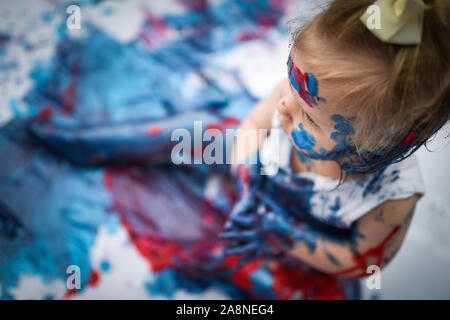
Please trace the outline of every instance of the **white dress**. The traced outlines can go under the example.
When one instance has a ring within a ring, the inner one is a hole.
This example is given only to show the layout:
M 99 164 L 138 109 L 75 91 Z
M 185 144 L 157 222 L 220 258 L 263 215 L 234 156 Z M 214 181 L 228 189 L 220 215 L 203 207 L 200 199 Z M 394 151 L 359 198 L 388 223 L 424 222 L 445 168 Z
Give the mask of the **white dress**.
M 293 146 L 287 134 L 282 129 L 275 110 L 272 120 L 272 129 L 277 129 L 278 135 L 271 132 L 261 147 L 260 154 L 262 165 L 265 171 L 274 173 L 281 169 L 293 176 L 306 178 L 313 182 L 313 194 L 310 199 L 310 214 L 320 220 L 341 228 L 346 228 L 365 214 L 387 200 L 404 199 L 416 194 L 423 196 L 425 192 L 424 184 L 417 159 L 413 155 L 397 163 L 389 165 L 379 177 L 374 174 L 368 174 L 360 178 L 347 180 L 339 184 L 338 180 L 310 172 L 293 173 L 290 167 L 291 150 Z

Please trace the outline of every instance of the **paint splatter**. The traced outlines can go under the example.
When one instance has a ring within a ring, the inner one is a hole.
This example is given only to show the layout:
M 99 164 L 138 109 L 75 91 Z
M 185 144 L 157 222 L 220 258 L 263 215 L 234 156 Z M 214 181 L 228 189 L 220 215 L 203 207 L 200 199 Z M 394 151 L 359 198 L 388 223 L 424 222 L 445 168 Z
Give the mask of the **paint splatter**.
M 305 73 L 301 72 L 299 68 L 295 65 L 290 56 L 287 63 L 288 67 L 288 77 L 291 84 L 295 89 L 298 93 L 301 99 L 306 102 L 309 107 L 314 107 L 320 102 L 327 102 L 324 98 L 318 96 L 318 82 L 315 76 L 311 73 Z

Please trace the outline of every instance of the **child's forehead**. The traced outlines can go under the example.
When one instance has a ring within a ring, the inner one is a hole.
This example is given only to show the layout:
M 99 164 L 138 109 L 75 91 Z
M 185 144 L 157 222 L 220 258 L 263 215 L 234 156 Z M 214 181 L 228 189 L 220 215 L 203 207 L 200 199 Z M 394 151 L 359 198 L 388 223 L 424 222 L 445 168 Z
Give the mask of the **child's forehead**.
M 302 50 L 303 46 L 301 48 L 293 46 L 288 56 L 287 67 L 288 77 L 292 86 L 294 85 L 294 90 L 298 91 L 293 83 L 295 80 L 292 70 L 296 67 L 300 74 L 304 76 L 308 81 L 313 76 L 317 89 L 312 92 L 319 100 L 316 105 L 309 106 L 308 111 L 321 117 L 326 117 L 330 118 L 333 114 L 339 114 L 348 117 L 352 117 L 356 115 L 356 110 L 351 110 L 339 103 L 339 98 L 340 92 L 345 89 L 343 85 L 336 81 L 332 81 L 324 78 L 323 76 L 327 74 L 333 66 L 324 61 L 328 57 L 319 52 L 316 54 L 308 50 Z M 301 94 L 298 94 L 297 100 L 304 100 Z M 320 64 L 315 63 L 318 59 L 322 59 Z M 306 83 L 304 88 L 308 88 L 307 83 Z

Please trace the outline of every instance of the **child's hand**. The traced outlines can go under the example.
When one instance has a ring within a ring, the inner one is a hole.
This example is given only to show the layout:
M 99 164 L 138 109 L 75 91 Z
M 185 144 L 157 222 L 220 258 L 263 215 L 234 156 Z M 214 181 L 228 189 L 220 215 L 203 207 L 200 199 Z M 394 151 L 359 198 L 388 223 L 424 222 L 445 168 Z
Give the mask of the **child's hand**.
M 231 217 L 232 227 L 226 229 L 219 237 L 230 241 L 228 247 L 224 253 L 230 255 L 240 254 L 244 255 L 244 260 L 250 260 L 262 257 L 272 257 L 286 252 L 291 249 L 294 243 L 292 235 L 291 223 L 289 217 L 273 211 L 268 211 L 264 212 L 265 209 L 262 204 L 257 210 L 259 211 L 251 214 L 245 213 Z
M 264 182 L 264 176 L 260 176 L 260 167 L 258 163 L 257 165 L 241 165 L 236 172 L 237 189 L 241 195 L 241 199 L 235 205 L 225 226 L 224 232 L 219 235 L 220 238 L 228 240 L 228 246 L 224 253 L 229 255 L 240 254 L 244 254 L 244 260 L 277 255 L 292 248 L 293 242 L 291 222 L 288 213 L 272 203 L 267 196 L 263 196 Z

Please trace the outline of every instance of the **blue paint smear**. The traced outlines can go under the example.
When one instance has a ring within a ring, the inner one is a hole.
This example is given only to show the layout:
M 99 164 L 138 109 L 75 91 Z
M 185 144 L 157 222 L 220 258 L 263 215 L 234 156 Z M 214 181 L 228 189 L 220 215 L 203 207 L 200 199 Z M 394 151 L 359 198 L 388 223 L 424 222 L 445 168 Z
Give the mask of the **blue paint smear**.
M 101 270 L 106 272 L 110 270 L 111 267 L 109 262 L 107 260 L 103 260 L 100 265 Z
M 294 142 L 297 147 L 311 153 L 313 152 L 313 148 L 315 144 L 315 138 L 309 133 L 305 130 L 302 123 L 299 123 L 298 128 L 297 130 L 292 130 L 291 134 Z
M 311 73 L 307 73 L 308 77 L 307 87 L 310 92 L 316 97 L 318 96 L 318 82 L 314 75 Z
M 154 278 L 144 284 L 145 290 L 149 293 L 151 297 L 164 297 L 169 299 L 173 299 L 177 290 L 183 289 L 194 294 L 200 294 L 210 288 L 216 288 L 235 299 L 249 299 L 248 295 L 232 285 L 224 279 L 191 279 L 171 269 L 167 269 L 154 275 Z
M 67 277 L 66 270 L 69 265 L 76 265 L 80 267 L 82 288 L 86 282 L 90 266 L 89 249 L 95 241 L 96 232 L 106 213 L 106 209 L 110 204 L 110 199 L 103 187 L 101 171 L 92 169 L 82 170 L 72 167 L 41 148 L 37 147 L 27 135 L 22 123 L 13 122 L 0 131 L 0 152 L 9 156 L 0 158 L 0 166 L 5 169 L 0 172 L 0 210 L 0 230 L 6 230 L 6 236 L 0 237 L 0 277 L 2 281 L 2 298 L 8 298 L 8 288 L 15 287 L 21 274 L 32 274 L 41 276 L 44 281 L 58 278 L 64 281 Z

